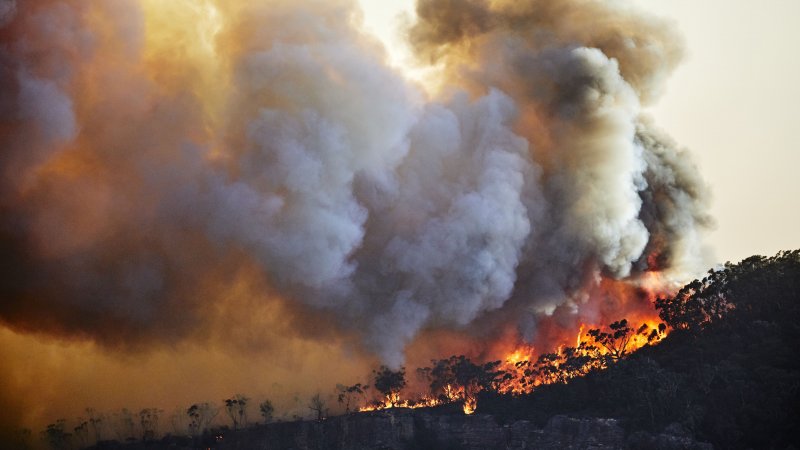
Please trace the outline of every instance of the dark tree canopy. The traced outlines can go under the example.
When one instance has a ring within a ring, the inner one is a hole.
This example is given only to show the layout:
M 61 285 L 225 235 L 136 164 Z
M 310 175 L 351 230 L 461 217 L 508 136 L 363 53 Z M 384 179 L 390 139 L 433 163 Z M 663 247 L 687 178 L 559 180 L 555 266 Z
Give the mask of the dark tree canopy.
M 705 278 L 689 283 L 671 297 L 658 299 L 655 304 L 663 321 L 673 331 L 659 343 L 625 355 L 605 370 L 593 371 L 571 379 L 568 384 L 556 383 L 541 385 L 529 396 L 513 398 L 485 395 L 481 409 L 509 420 L 513 417 L 544 423 L 555 414 L 591 415 L 623 419 L 630 432 L 642 429 L 657 433 L 669 426 L 678 426 L 702 441 L 710 442 L 717 448 L 800 448 L 800 409 L 800 361 L 795 344 L 800 342 L 800 250 L 781 252 L 772 257 L 754 256 L 735 264 L 728 263 L 709 272 Z M 595 342 L 611 354 L 623 355 L 625 338 L 634 332 L 620 320 L 610 330 L 593 332 Z M 532 377 L 567 372 L 562 356 L 544 354 L 535 363 L 521 362 Z M 636 330 L 641 335 L 664 334 L 664 325 L 655 330 Z M 581 368 L 580 359 L 574 363 Z
M 377 391 L 381 393 L 390 400 L 392 406 L 397 406 L 399 399 L 399 392 L 405 387 L 407 382 L 405 376 L 405 368 L 403 367 L 396 371 L 392 370 L 386 366 L 381 366 L 377 371 L 373 371 L 374 379 L 374 386 Z

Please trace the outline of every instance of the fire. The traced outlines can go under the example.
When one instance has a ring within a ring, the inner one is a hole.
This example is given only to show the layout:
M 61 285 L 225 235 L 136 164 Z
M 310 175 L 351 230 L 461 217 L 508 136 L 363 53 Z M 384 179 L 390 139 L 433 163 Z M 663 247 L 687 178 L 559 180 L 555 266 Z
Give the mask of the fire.
M 420 398 L 415 400 L 400 399 L 399 394 L 396 397 L 388 396 L 381 400 L 364 406 L 359 408 L 359 412 L 366 412 L 396 408 L 402 408 L 413 409 L 438 406 L 443 404 L 442 401 L 426 396 Z
M 466 415 L 470 415 L 474 413 L 477 407 L 477 400 L 473 397 L 468 397 L 464 402 L 463 406 L 463 410 Z
M 534 353 L 534 346 L 524 345 L 516 349 L 511 353 L 504 358 L 505 361 L 510 364 L 513 365 L 521 361 L 525 361 L 531 359 Z
M 667 295 L 670 289 L 662 274 L 650 270 L 631 280 L 601 279 L 585 302 L 575 305 L 574 309 L 548 312 L 546 318 L 557 316 L 560 320 L 543 320 L 532 340 L 536 345 L 523 342 L 516 331 L 509 331 L 501 335 L 482 355 L 478 363 L 473 363 L 465 354 L 431 362 L 441 376 L 449 370 L 450 382 L 431 385 L 431 392 L 416 398 L 412 395 L 402 400 L 399 394 L 385 398 L 362 407 L 360 411 L 373 411 L 398 407 L 411 409 L 452 404 L 460 405 L 465 414 L 475 414 L 477 407 L 477 398 L 482 391 L 514 396 L 527 395 L 546 384 L 567 383 L 571 380 L 608 367 L 644 346 L 656 344 L 666 336 L 668 331 L 652 305 L 657 296 Z M 434 368 L 419 369 L 429 377 Z M 478 370 L 481 374 L 475 378 L 474 372 Z M 492 357 L 501 354 L 502 358 Z
M 402 399 L 399 394 L 389 395 L 380 400 L 359 408 L 359 412 L 365 412 L 390 409 L 395 408 L 402 408 L 413 409 L 440 406 L 445 404 L 463 401 L 463 410 L 465 414 L 473 414 L 477 407 L 477 400 L 474 395 L 466 393 L 464 388 L 447 385 L 444 390 L 444 398 L 435 398 L 431 396 L 424 395 L 417 399 Z
M 505 356 L 503 370 L 512 375 L 501 384 L 499 391 L 506 394 L 520 395 L 532 392 L 539 385 L 555 383 L 565 383 L 574 378 L 602 368 L 647 345 L 656 343 L 666 336 L 668 330 L 660 321 L 653 307 L 654 299 L 671 291 L 669 283 L 660 272 L 648 271 L 631 280 L 602 279 L 587 301 L 576 306 L 574 327 L 554 325 L 554 321 L 546 321 L 533 342 L 542 343 L 551 350 L 535 353 L 533 346 L 522 344 L 512 348 Z

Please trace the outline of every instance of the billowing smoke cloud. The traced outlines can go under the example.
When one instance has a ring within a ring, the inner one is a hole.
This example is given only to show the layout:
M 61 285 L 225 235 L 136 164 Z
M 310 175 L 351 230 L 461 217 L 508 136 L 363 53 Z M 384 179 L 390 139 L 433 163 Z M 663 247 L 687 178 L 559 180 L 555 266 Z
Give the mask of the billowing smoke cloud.
M 586 1 L 481 1 L 421 0 L 408 36 L 421 62 L 441 64 L 444 91 L 425 93 L 386 64 L 381 46 L 359 30 L 357 9 L 348 1 L 159 1 L 0 1 L 0 172 L 0 260 L 5 273 L 0 284 L 0 319 L 13 329 L 92 339 L 105 345 L 129 349 L 225 335 L 246 345 L 270 345 L 255 319 L 242 316 L 229 292 L 238 284 L 260 287 L 298 335 L 357 340 L 388 364 L 401 364 L 405 346 L 422 331 L 440 328 L 485 330 L 511 322 L 531 337 L 539 312 L 585 300 L 602 279 L 635 279 L 648 270 L 686 271 L 703 264 L 699 240 L 708 223 L 705 187 L 687 156 L 643 118 L 642 107 L 657 98 L 665 78 L 681 57 L 680 41 L 665 24 L 614 4 Z M 233 319 L 252 332 L 227 333 Z

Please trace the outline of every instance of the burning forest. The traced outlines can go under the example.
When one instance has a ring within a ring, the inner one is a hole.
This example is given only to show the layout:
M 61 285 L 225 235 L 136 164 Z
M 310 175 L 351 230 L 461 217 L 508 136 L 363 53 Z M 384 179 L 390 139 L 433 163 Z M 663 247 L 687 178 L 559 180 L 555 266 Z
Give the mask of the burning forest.
M 308 411 L 303 399 L 343 382 L 348 409 L 424 405 L 458 401 L 471 413 L 477 392 L 521 393 L 588 372 L 665 336 L 653 300 L 672 293 L 710 265 L 702 238 L 710 224 L 707 189 L 688 153 L 657 128 L 646 113 L 682 56 L 681 39 L 668 23 L 623 4 L 576 0 L 420 0 L 404 31 L 416 67 L 430 70 L 425 80 L 412 79 L 363 28 L 363 16 L 354 0 L 211 0 L 0 0 L 0 262 L 0 353 L 9 385 L 0 396 L 0 423 L 31 427 L 74 414 L 75 403 L 110 409 L 141 401 L 164 408 L 245 391 L 271 396 L 276 411 Z M 391 378 L 404 367 L 420 367 L 413 377 L 419 402 L 403 396 Z M 378 404 L 368 405 L 362 388 L 381 379 L 376 366 L 390 379 Z

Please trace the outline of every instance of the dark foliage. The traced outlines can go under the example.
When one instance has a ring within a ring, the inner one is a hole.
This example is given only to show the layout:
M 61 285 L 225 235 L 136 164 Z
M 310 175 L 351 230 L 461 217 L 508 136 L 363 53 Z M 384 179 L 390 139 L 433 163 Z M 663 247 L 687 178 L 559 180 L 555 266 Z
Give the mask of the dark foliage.
M 373 371 L 374 379 L 374 386 L 377 391 L 383 394 L 386 398 L 390 399 L 392 406 L 395 406 L 399 399 L 399 393 L 406 385 L 405 368 L 394 371 L 385 366 L 381 366 L 377 371 Z
M 494 361 L 482 364 L 474 363 L 464 355 L 460 355 L 440 360 L 431 360 L 432 366 L 417 369 L 419 375 L 428 381 L 431 396 L 445 403 L 457 399 L 473 398 L 478 392 L 485 390 L 496 390 L 506 373 L 498 369 L 502 361 Z
M 656 304 L 662 318 L 674 331 L 658 345 L 645 347 L 601 371 L 591 371 L 585 376 L 572 379 L 568 384 L 558 383 L 539 386 L 532 395 L 516 398 L 489 392 L 481 393 L 478 401 L 482 411 L 493 413 L 508 421 L 524 417 L 542 424 L 555 414 L 590 415 L 622 418 L 630 430 L 660 430 L 672 423 L 678 422 L 698 438 L 721 448 L 800 448 L 800 416 L 796 405 L 800 404 L 800 363 L 795 346 L 800 340 L 800 252 L 791 250 L 770 258 L 757 256 L 710 271 L 707 277 L 688 284 L 673 297 L 658 300 Z M 617 322 L 617 329 L 605 339 L 620 339 L 614 335 L 628 326 Z M 597 335 L 594 339 L 601 343 L 604 337 Z
M 351 406 L 356 405 L 360 399 L 364 398 L 369 387 L 368 385 L 364 385 L 360 383 L 346 386 L 344 385 L 337 385 L 336 389 L 337 393 L 337 401 L 345 407 L 345 413 L 351 412 Z
M 238 394 L 230 398 L 223 400 L 225 406 L 225 410 L 232 423 L 234 431 L 243 426 L 246 426 L 247 418 L 246 413 L 246 409 L 249 399 L 241 394 Z

